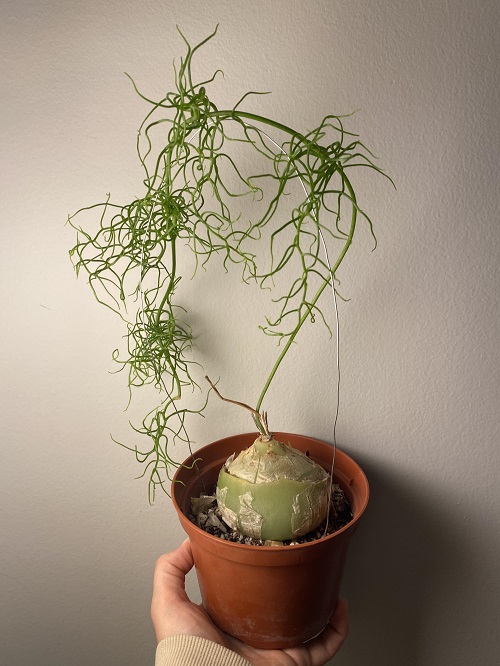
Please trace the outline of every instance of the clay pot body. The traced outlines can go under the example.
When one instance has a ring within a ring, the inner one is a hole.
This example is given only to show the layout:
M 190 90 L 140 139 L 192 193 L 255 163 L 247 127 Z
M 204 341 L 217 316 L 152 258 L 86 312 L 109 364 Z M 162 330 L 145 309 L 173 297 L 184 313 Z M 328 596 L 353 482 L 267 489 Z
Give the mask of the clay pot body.
M 313 542 L 292 546 L 265 547 L 237 544 L 214 537 L 192 523 L 188 517 L 191 498 L 199 496 L 200 492 L 213 492 L 221 467 L 229 456 L 246 448 L 255 440 L 257 433 L 247 433 L 219 440 L 197 451 L 194 457 L 198 462 L 194 468 L 190 457 L 177 471 L 172 484 L 172 498 L 183 528 L 190 538 L 203 604 L 215 623 L 226 632 L 257 648 L 280 649 L 307 641 L 323 630 L 336 605 L 349 542 L 367 505 L 369 494 L 368 482 L 361 468 L 348 456 L 337 449 L 335 460 L 334 482 L 340 485 L 350 500 L 353 520 L 336 533 Z M 333 447 L 325 442 L 304 436 L 285 433 L 274 433 L 276 439 L 287 443 L 308 454 L 329 472 L 333 455 Z

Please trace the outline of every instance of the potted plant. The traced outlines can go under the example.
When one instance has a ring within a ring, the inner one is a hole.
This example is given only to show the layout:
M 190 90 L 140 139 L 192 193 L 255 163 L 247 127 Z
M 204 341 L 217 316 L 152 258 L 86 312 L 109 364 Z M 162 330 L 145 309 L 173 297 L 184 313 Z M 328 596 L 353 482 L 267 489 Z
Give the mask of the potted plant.
M 138 132 L 137 152 L 144 171 L 142 195 L 123 205 L 107 200 L 81 209 L 68 219 L 77 232 L 77 241 L 70 253 L 77 274 L 83 271 L 97 300 L 117 313 L 126 324 L 127 353 L 114 351 L 113 358 L 127 374 L 130 391 L 149 386 L 159 391 L 159 401 L 133 430 L 148 442 L 144 446 L 121 444 L 133 451 L 149 479 L 149 497 L 152 502 L 157 488 L 168 492 L 173 470 L 172 499 L 191 541 L 204 603 L 215 621 L 225 630 L 257 647 L 281 648 L 311 638 L 325 626 L 336 602 L 348 542 L 368 502 L 368 484 L 360 466 L 334 446 L 303 436 L 269 431 L 263 402 L 284 358 L 308 321 L 319 319 L 330 325 L 320 306 L 323 296 L 331 290 L 336 311 L 336 273 L 353 240 L 358 219 L 361 215 L 372 230 L 370 219 L 360 210 L 350 175 L 352 168 L 366 167 L 380 171 L 359 139 L 344 128 L 342 117 L 329 115 L 313 130 L 303 134 L 279 122 L 243 109 L 249 92 L 230 109 L 218 109 L 206 91 L 219 72 L 203 83 L 193 82 L 192 57 L 215 32 L 194 48 L 185 40 L 186 53 L 175 73 L 175 90 L 156 102 L 133 87 L 150 108 Z M 253 282 L 270 291 L 276 312 L 260 328 L 280 341 L 279 352 L 253 409 L 249 405 L 257 432 L 226 438 L 200 449 L 179 466 L 172 459 L 173 443 L 190 441 L 187 422 L 192 414 L 202 414 L 210 395 L 221 394 L 212 381 L 198 408 L 187 408 L 183 400 L 185 393 L 200 390 L 193 350 L 194 336 L 182 306 L 175 298 L 179 282 L 179 252 L 191 251 L 197 269 L 219 259 L 226 268 L 237 269 L 244 282 Z M 225 526 L 246 539 L 256 539 L 260 546 L 210 535 L 190 518 L 192 500 L 216 491 L 216 501 Z M 300 543 L 299 539 L 330 519 L 332 488 L 343 492 L 353 513 L 345 525 L 335 533 Z M 337 253 L 331 262 L 327 247 L 334 244 Z M 94 227 L 87 221 L 81 226 L 86 214 L 94 219 Z M 251 216 L 244 208 L 248 200 L 252 205 Z

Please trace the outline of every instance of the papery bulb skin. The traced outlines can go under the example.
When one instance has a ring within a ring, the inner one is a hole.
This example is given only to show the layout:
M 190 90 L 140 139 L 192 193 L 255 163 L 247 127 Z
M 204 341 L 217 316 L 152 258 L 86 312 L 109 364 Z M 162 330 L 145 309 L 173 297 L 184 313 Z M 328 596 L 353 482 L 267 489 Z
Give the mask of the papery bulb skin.
M 232 528 L 247 536 L 258 539 L 280 542 L 297 538 L 316 528 L 326 517 L 329 499 L 330 477 L 323 468 L 303 453 L 278 440 L 259 437 L 251 446 L 240 453 L 237 457 L 231 456 L 220 472 L 216 491 L 218 504 L 225 522 Z

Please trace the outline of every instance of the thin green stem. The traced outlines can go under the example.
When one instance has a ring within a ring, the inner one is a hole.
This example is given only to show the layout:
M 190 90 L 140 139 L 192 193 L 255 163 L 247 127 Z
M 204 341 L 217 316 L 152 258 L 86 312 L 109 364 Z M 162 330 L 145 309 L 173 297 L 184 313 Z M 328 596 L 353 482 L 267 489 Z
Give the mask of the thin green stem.
M 171 256 L 170 277 L 168 286 L 162 299 L 158 306 L 156 318 L 156 324 L 160 325 L 165 304 L 169 303 L 175 287 L 175 281 L 177 257 L 176 250 L 176 238 L 174 234 L 170 239 Z
M 352 200 L 352 205 L 351 222 L 348 236 L 342 250 L 327 279 L 325 279 L 317 291 L 309 306 L 301 317 L 295 329 L 290 335 L 286 343 L 278 357 L 266 381 L 263 389 L 256 404 L 256 411 L 260 412 L 264 398 L 275 376 L 278 369 L 306 320 L 310 317 L 311 313 L 316 305 L 325 289 L 331 282 L 334 279 L 335 273 L 346 254 L 352 242 L 356 226 L 357 216 L 357 209 L 355 193 L 350 182 L 344 174 L 345 183 Z
M 218 110 L 207 114 L 207 118 L 217 118 L 221 120 L 228 118 L 235 120 L 240 118 L 258 122 L 284 132 L 297 138 L 306 145 L 314 145 L 309 141 L 300 133 L 281 123 L 257 114 L 236 110 Z

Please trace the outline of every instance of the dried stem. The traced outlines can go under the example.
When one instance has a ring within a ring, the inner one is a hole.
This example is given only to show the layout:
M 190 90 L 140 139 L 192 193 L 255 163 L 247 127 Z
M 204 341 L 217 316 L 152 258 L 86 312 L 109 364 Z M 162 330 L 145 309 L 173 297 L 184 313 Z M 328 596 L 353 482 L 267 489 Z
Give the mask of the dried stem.
M 222 400 L 239 406 L 249 411 L 253 414 L 255 422 L 264 438 L 272 439 L 272 436 L 269 432 L 267 420 L 267 413 L 265 412 L 260 413 L 247 404 L 242 402 L 223 397 L 210 378 L 206 374 L 205 378 L 218 397 Z

